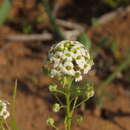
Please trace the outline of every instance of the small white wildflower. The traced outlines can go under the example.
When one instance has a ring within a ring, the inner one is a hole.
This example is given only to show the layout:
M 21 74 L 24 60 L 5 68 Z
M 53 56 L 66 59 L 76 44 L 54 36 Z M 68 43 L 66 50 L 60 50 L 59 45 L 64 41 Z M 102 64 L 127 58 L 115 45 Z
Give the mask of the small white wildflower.
M 89 65 L 86 65 L 85 69 L 84 67 L 84 72 L 82 73 L 87 74 L 91 68 L 91 65 L 87 64 Z
M 86 64 L 85 58 L 80 56 L 78 56 L 76 60 L 76 62 L 81 69 L 84 69 L 84 65 Z M 79 58 L 78 59 L 78 57 L 79 57 Z
M 84 47 L 84 45 L 77 41 L 75 41 L 76 45 L 75 43 L 75 48 L 79 48 L 78 49 L 82 47 Z
M 63 55 L 63 53 L 59 51 L 55 53 L 55 56 L 58 56 L 56 57 L 60 59 Z
M 72 61 L 73 57 L 73 53 L 70 51 L 66 50 L 62 53 L 64 53 L 64 56 L 61 58 L 68 61 Z
M 54 64 L 54 67 L 58 67 L 56 66 L 60 63 L 60 59 L 56 58 L 57 57 L 53 57 L 49 60 Z
M 73 57 L 76 61 L 77 57 L 82 57 L 82 54 L 78 48 L 77 51 L 76 49 L 73 55 Z
M 0 117 L 2 117 L 5 121 L 10 115 L 10 113 L 5 109 L 6 110 L 2 110 L 0 113 Z
M 62 69 L 61 69 L 64 74 L 65 72 L 65 74 L 73 76 L 75 73 L 75 71 L 74 71 L 72 62 L 65 62 L 63 65 Z
M 55 69 L 52 69 L 51 72 L 51 77 L 56 76 L 60 76 L 61 74 L 61 72 Z
M 75 81 L 78 82 L 82 80 L 82 76 L 80 75 L 79 77 L 75 78 Z
M 4 120 L 8 119 L 6 118 L 9 117 L 10 114 L 7 110 L 7 105 L 10 103 L 0 100 L 0 118 L 1 116 Z
M 86 56 L 86 52 L 84 48 L 80 48 L 79 50 L 83 56 Z
M 75 81 L 77 82 L 82 80 L 82 76 L 80 71 L 77 71 L 75 74 Z

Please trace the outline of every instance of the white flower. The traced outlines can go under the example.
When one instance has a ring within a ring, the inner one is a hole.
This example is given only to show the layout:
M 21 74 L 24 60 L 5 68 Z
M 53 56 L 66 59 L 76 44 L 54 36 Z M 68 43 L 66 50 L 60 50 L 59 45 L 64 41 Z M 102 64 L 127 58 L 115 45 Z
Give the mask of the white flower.
M 77 44 L 75 44 L 75 48 L 79 48 L 84 47 L 84 45 L 77 41 L 73 41 Z
M 77 71 L 75 74 L 75 81 L 77 82 L 81 80 L 82 80 L 82 76 L 80 71 Z
M 82 76 L 80 75 L 79 77 L 75 78 L 75 81 L 78 82 L 82 80 Z
M 66 40 L 62 41 L 52 47 L 51 48 L 49 52 L 49 58 L 51 62 L 52 66 L 51 75 L 53 78 L 54 76 L 61 77 L 65 75 L 71 76 L 75 78 L 75 81 L 79 81 L 82 80 L 82 76 L 83 74 L 87 74 L 93 64 L 93 62 L 90 62 L 91 60 L 88 50 L 84 47 L 84 45 L 77 41 L 73 41 Z
M 7 110 L 3 110 L 0 112 L 0 116 L 3 117 L 4 121 L 5 120 L 10 116 L 10 114 Z
M 0 100 L 0 117 L 2 117 L 5 121 L 10 114 L 7 110 L 7 104 L 8 104 L 10 103 Z
M 73 57 L 73 53 L 70 51 L 66 50 L 62 53 L 64 54 L 62 58 L 64 60 L 68 61 L 72 61 Z
M 55 67 L 60 63 L 60 59 L 56 58 L 57 57 L 53 57 L 49 59 L 51 60 L 50 61 L 56 66 L 53 67 Z
M 52 77 L 57 75 L 58 76 L 62 75 L 61 74 L 60 71 L 56 70 L 57 69 L 52 69 L 51 71 L 51 75 Z
M 79 50 L 83 56 L 86 56 L 86 50 L 84 48 L 80 48 Z
M 65 62 L 63 65 L 63 67 L 61 69 L 62 72 L 68 75 L 69 75 L 73 76 L 75 73 L 75 71 L 74 71 L 72 62 Z
M 60 58 L 63 56 L 63 53 L 59 51 L 55 53 L 55 57 L 56 55 L 59 59 Z
M 84 69 L 84 72 L 82 73 L 87 74 L 91 68 L 91 65 L 87 65 Z
M 57 44 L 56 44 L 55 48 L 60 48 L 58 47 L 64 48 L 64 45 L 67 41 L 68 43 L 68 40 L 64 40 L 62 41 Z
M 79 59 L 77 57 L 76 62 L 81 69 L 84 69 L 84 65 L 86 64 L 85 58 L 80 56 L 79 57 L 78 55 Z
M 76 57 L 82 57 L 82 52 L 81 54 L 80 50 L 77 49 L 77 51 L 76 49 L 73 55 L 73 58 L 76 59 L 78 58 Z

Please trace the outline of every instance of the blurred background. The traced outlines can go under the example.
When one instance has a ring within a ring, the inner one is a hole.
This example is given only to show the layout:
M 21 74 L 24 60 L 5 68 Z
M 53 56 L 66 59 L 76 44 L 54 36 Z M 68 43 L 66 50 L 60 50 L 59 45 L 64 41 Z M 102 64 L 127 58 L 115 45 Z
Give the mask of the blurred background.
M 79 124 L 73 121 L 73 130 L 130 130 L 130 5 L 130 0 L 0 0 L 0 98 L 3 98 L 12 101 L 12 94 L 16 79 L 18 82 L 16 105 L 16 117 L 19 130 L 52 130 L 46 124 L 46 119 L 51 116 L 55 118 L 57 125 L 63 130 L 63 123 L 64 113 L 56 114 L 52 112 L 51 107 L 57 100 L 48 92 L 48 85 L 53 81 L 44 74 L 42 69 L 46 64 L 47 54 L 50 46 L 64 39 L 73 40 L 77 40 L 83 43 L 89 50 L 94 60 L 95 65 L 94 66 L 90 73 L 83 78 L 94 84 L 95 92 L 95 96 L 89 100 L 87 104 L 78 109 L 75 114 L 79 114 L 83 115 L 84 121 Z

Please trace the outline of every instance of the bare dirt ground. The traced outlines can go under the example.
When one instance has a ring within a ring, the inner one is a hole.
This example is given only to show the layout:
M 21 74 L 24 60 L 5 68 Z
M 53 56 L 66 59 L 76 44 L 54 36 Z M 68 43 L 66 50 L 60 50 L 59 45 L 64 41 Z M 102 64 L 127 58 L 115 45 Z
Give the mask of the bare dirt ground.
M 51 82 L 49 78 L 43 75 L 42 70 L 43 62 L 46 58 L 47 54 L 50 44 L 43 43 L 37 42 L 25 42 L 0 40 L 0 97 L 8 100 L 11 102 L 14 85 L 17 78 L 18 82 L 17 96 L 16 103 L 17 101 L 16 109 L 17 121 L 18 127 L 22 130 L 52 130 L 46 124 L 46 119 L 52 115 L 57 121 L 57 125 L 59 125 L 61 129 L 63 129 L 62 122 L 63 124 L 63 119 L 61 115 L 56 115 L 51 112 L 51 105 L 56 101 L 51 95 L 48 90 L 48 86 L 50 82 Z M 118 83 L 116 83 L 109 86 L 107 90 L 113 93 L 115 97 L 111 100 L 105 102 L 104 108 L 101 112 L 101 115 L 97 115 L 91 110 L 86 109 L 83 113 L 85 120 L 79 126 L 74 122 L 73 130 L 130 130 L 130 95 L 129 90 L 130 84 L 127 84 L 127 89 L 125 85 Z M 120 41 L 120 48 L 119 46 L 120 53 L 116 57 L 122 57 L 119 55 L 124 55 L 123 51 L 124 53 L 130 46 L 130 42 L 129 44 L 130 38 L 130 13 L 122 17 L 118 17 L 109 22 L 104 25 L 94 28 L 90 28 L 87 33 L 92 39 L 94 45 L 96 40 L 95 33 L 99 33 L 103 35 L 103 36 L 107 36 L 111 37 L 115 40 Z M 16 34 L 16 31 L 10 26 L 6 25 L 0 28 L 0 34 Z

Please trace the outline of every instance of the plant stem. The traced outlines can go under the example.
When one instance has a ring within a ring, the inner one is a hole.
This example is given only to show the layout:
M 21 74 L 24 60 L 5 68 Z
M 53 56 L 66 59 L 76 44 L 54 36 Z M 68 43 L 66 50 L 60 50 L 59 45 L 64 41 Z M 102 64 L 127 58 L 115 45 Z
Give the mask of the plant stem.
M 64 93 L 64 92 L 60 90 L 56 90 L 56 92 L 61 94 L 66 95 L 66 93 Z
M 55 94 L 54 95 L 55 97 L 60 104 L 60 105 L 64 105 L 63 104 L 59 97 Z
M 16 100 L 17 86 L 17 81 L 16 79 L 14 88 L 13 93 L 13 99 L 11 108 L 12 110 L 11 109 L 12 113 L 11 124 L 11 129 L 14 130 L 19 130 L 18 126 L 17 128 L 16 115 L 15 109 L 16 107 Z
M 71 104 L 71 91 L 70 91 L 73 80 L 74 79 L 69 79 L 68 77 L 68 81 L 69 82 L 65 83 L 67 81 L 64 82 L 67 88 L 66 95 L 65 94 L 66 102 L 66 116 L 65 120 L 66 122 L 65 121 L 66 125 L 66 130 L 71 130 L 72 118 Z
M 49 5 L 49 1 L 47 0 L 41 0 L 41 1 L 43 4 L 47 14 L 50 22 L 52 26 L 53 30 L 58 38 L 60 39 L 58 40 L 62 40 L 66 39 L 60 30 L 58 25 L 56 21 L 56 19 L 52 14 L 52 12 Z
M 67 118 L 67 130 L 71 130 L 71 126 L 72 116 L 70 106 L 70 94 L 68 90 L 68 93 L 66 97 L 66 106 L 67 104 L 66 108 L 67 116 L 66 114 Z
M 7 128 L 7 130 L 11 130 L 6 120 L 5 119 L 5 124 Z
M 74 111 L 78 98 L 78 96 L 77 96 L 74 101 L 73 107 L 71 113 L 73 116 Z
M 87 98 L 85 99 L 75 106 L 75 108 L 79 107 L 82 103 L 84 103 L 89 99 Z
M 56 130 L 60 130 L 54 125 L 52 127 Z

